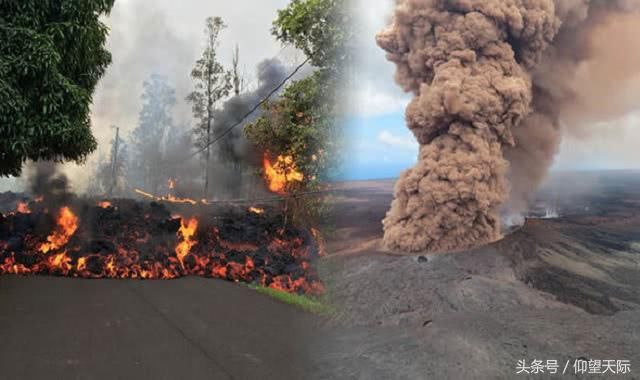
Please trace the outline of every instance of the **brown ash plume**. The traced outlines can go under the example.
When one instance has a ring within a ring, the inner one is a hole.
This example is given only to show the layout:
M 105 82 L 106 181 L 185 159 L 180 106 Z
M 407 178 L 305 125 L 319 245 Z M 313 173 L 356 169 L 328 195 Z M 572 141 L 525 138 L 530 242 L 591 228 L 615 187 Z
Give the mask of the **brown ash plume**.
M 589 61 L 602 62 L 596 59 L 602 53 L 593 48 L 594 35 L 611 32 L 606 23 L 637 6 L 636 1 L 542 0 L 398 0 L 391 25 L 377 36 L 377 42 L 387 53 L 387 58 L 397 65 L 396 82 L 415 96 L 406 110 L 406 121 L 421 146 L 417 165 L 402 174 L 396 186 L 395 199 L 383 223 L 385 232 L 384 243 L 392 250 L 413 252 L 464 249 L 496 240 L 501 237 L 501 213 L 524 210 L 529 197 L 544 177 L 558 148 L 564 119 L 577 114 L 592 98 L 581 96 L 580 75 L 566 76 L 564 72 Z M 593 65 L 592 70 L 603 69 Z

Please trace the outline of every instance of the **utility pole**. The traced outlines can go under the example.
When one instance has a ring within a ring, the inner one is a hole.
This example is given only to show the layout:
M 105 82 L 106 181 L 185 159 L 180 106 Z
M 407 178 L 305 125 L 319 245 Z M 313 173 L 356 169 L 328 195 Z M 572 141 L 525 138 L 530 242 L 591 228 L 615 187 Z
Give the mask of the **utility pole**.
M 112 163 L 111 182 L 108 193 L 108 197 L 110 198 L 112 197 L 113 189 L 116 184 L 116 172 L 118 160 L 119 142 L 119 127 L 116 127 L 116 134 L 114 146 L 114 149 L 112 153 Z

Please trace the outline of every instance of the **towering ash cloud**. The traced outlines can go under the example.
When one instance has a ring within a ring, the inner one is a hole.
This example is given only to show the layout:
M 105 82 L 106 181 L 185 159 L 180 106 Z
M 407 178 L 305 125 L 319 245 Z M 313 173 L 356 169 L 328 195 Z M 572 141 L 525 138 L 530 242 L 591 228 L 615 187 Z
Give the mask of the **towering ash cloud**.
M 547 171 L 559 146 L 562 127 L 572 128 L 581 126 L 584 121 L 582 109 L 593 105 L 596 99 L 607 99 L 607 116 L 625 111 L 613 94 L 584 95 L 581 81 L 604 70 L 615 54 L 624 53 L 601 43 L 604 37 L 639 29 L 635 9 L 637 1 L 541 0 L 398 0 L 391 26 L 377 36 L 377 42 L 387 53 L 388 59 L 397 65 L 396 81 L 415 96 L 406 110 L 406 122 L 421 145 L 418 164 L 402 174 L 396 186 L 395 199 L 384 221 L 385 243 L 391 249 L 405 251 L 438 251 L 467 248 L 499 239 L 501 235 L 500 214 L 523 211 L 528 199 Z M 629 64 L 615 74 L 618 84 L 637 73 L 638 64 Z M 615 89 L 604 73 L 601 85 Z

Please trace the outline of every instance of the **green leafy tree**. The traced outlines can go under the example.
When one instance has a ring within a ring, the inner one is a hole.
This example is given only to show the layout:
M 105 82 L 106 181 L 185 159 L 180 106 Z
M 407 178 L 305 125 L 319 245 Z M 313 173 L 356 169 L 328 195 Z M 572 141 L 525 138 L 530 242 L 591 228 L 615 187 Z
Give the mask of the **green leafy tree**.
M 292 45 L 304 52 L 306 56 L 310 58 L 313 65 L 323 72 L 323 79 L 327 85 L 333 84 L 332 79 L 338 78 L 344 70 L 351 67 L 351 57 L 349 45 L 352 40 L 352 27 L 349 27 L 350 17 L 345 0 L 292 0 L 288 7 L 278 11 L 278 16 L 274 23 L 272 32 L 280 42 Z
M 302 50 L 316 69 L 312 75 L 289 84 L 279 99 L 266 103 L 263 115 L 244 129 L 250 141 L 264 150 L 273 161 L 279 156 L 292 157 L 289 167 L 280 168 L 286 173 L 298 169 L 304 174 L 304 181 L 287 181 L 287 193 L 311 192 L 322 189 L 338 161 L 337 144 L 340 140 L 339 130 L 335 127 L 339 116 L 334 95 L 340 79 L 345 75 L 345 69 L 349 67 L 349 55 L 345 52 L 350 37 L 347 13 L 342 0 L 293 0 L 288 7 L 278 12 L 278 17 L 274 22 L 273 33 L 280 41 Z M 327 207 L 321 197 L 297 197 L 287 202 L 286 211 L 300 224 L 318 225 Z
M 206 20 L 206 32 L 207 44 L 201 58 L 196 63 L 191 73 L 195 89 L 186 99 L 192 104 L 193 115 L 198 121 L 195 131 L 197 148 L 202 149 L 205 169 L 204 194 L 205 199 L 209 194 L 209 179 L 211 168 L 211 142 L 215 133 L 213 119 L 213 113 L 219 101 L 228 96 L 233 87 L 232 72 L 228 71 L 218 60 L 217 51 L 220 33 L 226 26 L 220 17 L 211 17 Z
M 109 29 L 99 20 L 101 15 L 108 14 L 114 5 L 114 0 L 58 1 L 41 0 L 2 0 L 0 4 L 0 176 L 20 176 L 22 164 L 27 160 L 82 161 L 98 147 L 90 128 L 90 106 L 94 89 L 111 61 L 111 54 L 104 48 Z

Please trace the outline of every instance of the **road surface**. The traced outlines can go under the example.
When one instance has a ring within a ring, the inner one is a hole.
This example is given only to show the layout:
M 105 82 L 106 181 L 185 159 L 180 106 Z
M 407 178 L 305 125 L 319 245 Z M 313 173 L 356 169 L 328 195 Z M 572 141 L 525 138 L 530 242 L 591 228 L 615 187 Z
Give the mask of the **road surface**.
M 62 278 L 1 276 L 0 281 L 0 378 L 17 379 L 301 379 L 312 370 L 307 351 L 317 318 L 298 309 L 260 294 L 242 285 L 216 280 L 193 278 L 165 281 L 86 280 Z

